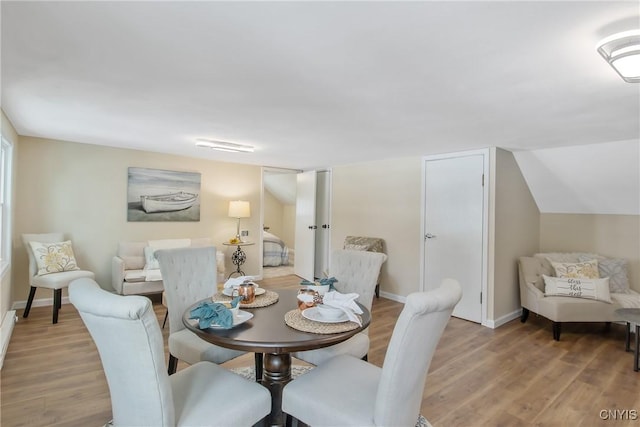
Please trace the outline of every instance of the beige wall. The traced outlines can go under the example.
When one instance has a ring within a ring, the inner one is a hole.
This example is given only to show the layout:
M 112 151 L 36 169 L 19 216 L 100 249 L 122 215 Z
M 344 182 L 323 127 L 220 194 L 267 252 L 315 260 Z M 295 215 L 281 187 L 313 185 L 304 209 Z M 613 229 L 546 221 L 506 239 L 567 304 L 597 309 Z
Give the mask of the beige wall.
M 578 252 L 593 252 L 604 256 L 627 259 L 629 263 L 629 272 L 630 286 L 640 293 L 640 216 L 634 215 L 563 214 L 548 214 L 541 214 L 540 225 L 540 252 L 562 252 L 567 251 Z
M 263 207 L 264 213 L 264 226 L 269 227 L 269 232 L 278 236 L 282 235 L 282 228 L 284 212 L 283 206 L 277 198 L 274 195 L 265 189 L 264 196 L 264 203 Z
M 269 232 L 281 238 L 289 248 L 293 248 L 295 240 L 295 205 L 287 205 L 282 203 L 269 191 L 265 190 L 264 195 L 264 225 L 270 227 Z
M 229 258 L 232 248 L 220 244 L 235 235 L 236 220 L 227 216 L 229 200 L 238 199 L 251 201 L 253 216 L 242 220 L 242 228 L 248 229 L 251 236 L 258 236 L 260 228 L 261 167 L 241 165 L 148 152 L 26 137 L 20 137 L 20 149 L 17 166 L 17 190 L 15 208 L 14 239 L 13 300 L 18 301 L 26 300 L 28 291 L 27 256 L 20 239 L 20 234 L 56 231 L 63 231 L 72 239 L 79 266 L 95 272 L 97 280 L 103 288 L 111 288 L 111 261 L 120 240 L 143 241 L 153 239 L 191 237 L 211 237 L 216 245 L 227 252 L 227 271 L 231 269 Z M 127 167 L 140 167 L 201 173 L 201 217 L 199 222 L 126 222 Z M 259 245 L 245 247 L 247 261 L 242 269 L 248 274 L 259 274 L 260 268 Z M 51 298 L 48 292 L 39 290 L 35 298 Z
M 422 164 L 420 157 L 379 161 L 332 168 L 331 243 L 333 249 L 342 247 L 344 239 L 347 235 L 358 235 L 384 238 L 388 259 L 382 268 L 381 281 L 381 291 L 403 296 L 420 289 L 420 247 L 422 240 L 420 234 L 420 201 Z
M 506 150 L 491 148 L 492 197 L 494 201 L 493 219 L 490 223 L 490 235 L 493 231 L 489 254 L 490 263 L 488 311 L 488 320 L 499 321 L 503 316 L 507 316 L 520 309 L 517 263 L 518 257 L 534 253 L 538 250 L 539 236 L 539 211 L 520 169 L 512 153 Z
M 281 237 L 289 248 L 295 249 L 295 236 L 296 214 L 296 205 L 283 205 L 283 229 Z
M 11 181 L 15 184 L 11 191 L 12 195 L 12 206 L 15 213 L 15 199 L 16 195 L 15 186 L 16 167 L 18 152 L 18 136 L 13 126 L 5 115 L 4 111 L 1 111 L 1 130 L 2 134 L 13 146 L 13 162 L 14 166 L 13 171 L 14 179 Z M 0 322 L 1 324 L 7 311 L 10 310 L 13 299 L 12 298 L 12 283 L 11 279 L 13 266 L 11 263 L 0 280 Z

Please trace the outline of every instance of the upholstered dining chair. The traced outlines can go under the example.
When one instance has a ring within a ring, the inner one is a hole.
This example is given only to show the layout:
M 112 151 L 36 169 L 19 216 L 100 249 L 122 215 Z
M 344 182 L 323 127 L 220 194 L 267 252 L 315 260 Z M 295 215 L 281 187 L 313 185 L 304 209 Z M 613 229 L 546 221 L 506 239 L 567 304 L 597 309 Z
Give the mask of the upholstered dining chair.
M 67 288 L 72 281 L 79 278 L 94 278 L 94 272 L 79 269 L 70 241 L 65 241 L 63 232 L 40 234 L 22 234 L 22 240 L 27 252 L 29 261 L 29 276 L 30 292 L 22 318 L 28 317 L 37 288 L 45 288 L 53 290 L 53 304 L 52 323 L 56 324 L 58 320 L 58 313 L 62 305 L 62 289 Z
M 462 291 L 458 282 L 452 279 L 445 279 L 438 289 L 432 291 L 412 293 L 407 298 L 405 306 L 396 323 L 386 354 L 382 368 L 348 355 L 341 355 L 290 382 L 283 388 L 282 411 L 309 425 L 320 426 L 415 426 L 419 416 L 423 392 L 429 367 L 438 342 L 454 308 L 462 296 Z
M 111 397 L 113 426 L 200 426 L 209 425 L 232 426 L 249 426 L 257 423 L 271 411 L 271 398 L 267 389 L 209 362 L 200 362 L 190 366 L 171 376 L 167 375 L 164 354 L 163 338 L 150 300 L 143 296 L 121 296 L 102 290 L 93 279 L 82 278 L 75 281 L 69 286 L 69 298 L 78 311 L 97 347 L 107 380 Z
M 158 259 L 165 290 L 164 294 L 169 317 L 169 325 L 170 331 L 168 341 L 170 355 L 168 371 L 170 375 L 176 372 L 178 360 L 191 364 L 201 361 L 209 361 L 220 364 L 244 354 L 244 352 L 228 349 L 211 344 L 203 340 L 185 327 L 182 321 L 182 317 L 186 309 L 200 300 L 212 297 L 217 291 L 217 281 L 216 248 L 212 246 L 157 250 L 155 255 Z M 256 353 L 255 358 L 256 380 L 261 379 L 263 358 L 261 353 Z
M 381 238 L 361 236 L 346 236 L 343 245 L 343 249 L 376 252 L 384 253 L 384 240 Z M 376 298 L 379 298 L 379 292 L 380 284 L 379 279 L 375 287 L 375 294 Z
M 359 294 L 357 301 L 371 311 L 375 288 L 382 264 L 386 261 L 387 255 L 381 253 L 338 249 L 331 252 L 330 276 L 334 277 L 338 280 L 334 284 L 335 289 L 342 293 L 355 293 Z M 368 328 L 345 341 L 335 345 L 314 350 L 293 353 L 294 357 L 315 365 L 319 365 L 329 359 L 338 355 L 347 354 L 366 360 L 370 344 Z

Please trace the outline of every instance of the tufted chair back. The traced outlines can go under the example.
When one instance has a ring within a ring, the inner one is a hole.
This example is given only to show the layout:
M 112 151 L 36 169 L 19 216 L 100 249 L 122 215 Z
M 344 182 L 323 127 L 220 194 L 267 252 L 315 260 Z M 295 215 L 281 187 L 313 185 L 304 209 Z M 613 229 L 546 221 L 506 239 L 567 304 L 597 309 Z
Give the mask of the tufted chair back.
M 339 292 L 346 293 L 350 293 L 354 292 L 359 294 L 358 302 L 371 310 L 372 303 L 375 289 L 382 264 L 386 261 L 387 255 L 382 253 L 350 250 L 334 250 L 331 254 L 331 276 L 335 277 L 338 281 L 334 285 Z
M 169 317 L 170 333 L 173 334 L 185 328 L 182 322 L 182 317 L 186 309 L 198 301 L 212 296 L 217 292 L 217 285 L 216 248 L 212 246 L 206 247 L 191 247 L 159 250 L 155 252 L 159 263 L 164 286 Z
M 101 289 L 96 282 L 88 278 L 74 280 L 69 287 L 69 299 L 79 312 L 97 347 L 110 390 L 113 415 L 113 425 L 144 425 L 167 426 L 175 425 L 175 415 L 172 390 L 165 367 L 163 338 L 150 300 L 142 296 L 124 296 L 116 295 Z
M 420 410 L 425 383 L 432 358 L 438 343 L 453 310 L 462 297 L 462 289 L 459 283 L 452 279 L 444 279 L 440 287 L 428 292 L 418 292 L 408 295 L 403 309 L 396 323 L 385 357 L 380 378 L 374 409 L 373 419 L 376 426 L 389 426 L 414 425 Z

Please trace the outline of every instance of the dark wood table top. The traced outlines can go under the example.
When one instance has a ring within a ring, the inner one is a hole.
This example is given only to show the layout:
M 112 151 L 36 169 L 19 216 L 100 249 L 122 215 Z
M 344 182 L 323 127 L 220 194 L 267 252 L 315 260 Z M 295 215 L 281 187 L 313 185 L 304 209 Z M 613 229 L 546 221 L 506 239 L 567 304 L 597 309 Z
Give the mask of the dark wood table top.
M 275 289 L 279 296 L 278 302 L 267 307 L 248 309 L 240 308 L 244 311 L 251 312 L 255 317 L 231 329 L 215 329 L 211 328 L 203 330 L 199 329 L 193 320 L 189 320 L 190 312 L 199 302 L 188 308 L 183 315 L 183 322 L 186 327 L 208 342 L 228 348 L 259 353 L 287 353 L 320 348 L 328 346 L 344 341 L 367 327 L 371 320 L 369 311 L 363 306 L 358 304 L 363 311 L 362 317 L 362 326 L 350 331 L 331 334 L 317 334 L 299 331 L 286 325 L 284 319 L 287 312 L 297 308 L 297 289 Z

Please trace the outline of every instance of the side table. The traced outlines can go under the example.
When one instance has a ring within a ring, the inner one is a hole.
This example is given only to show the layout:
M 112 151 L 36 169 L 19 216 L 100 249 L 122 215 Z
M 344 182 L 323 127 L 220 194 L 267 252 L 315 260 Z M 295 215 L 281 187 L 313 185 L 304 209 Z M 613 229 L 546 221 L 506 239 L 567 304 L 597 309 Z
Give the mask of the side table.
M 626 321 L 626 332 L 625 337 L 626 341 L 625 346 L 625 351 L 630 351 L 630 345 L 631 323 L 635 323 L 634 364 L 634 371 L 639 371 L 639 364 L 640 336 L 640 309 L 636 308 L 624 308 L 615 310 L 615 313 L 621 318 Z
M 243 242 L 235 243 L 223 242 L 223 245 L 228 246 L 237 246 L 237 249 L 233 252 L 232 257 L 232 263 L 236 266 L 236 270 L 231 272 L 228 278 L 231 278 L 234 274 L 238 274 L 243 277 L 246 274 L 241 270 L 241 266 L 245 263 L 246 259 L 246 253 L 242 250 L 242 246 L 246 246 L 253 245 L 253 242 Z

